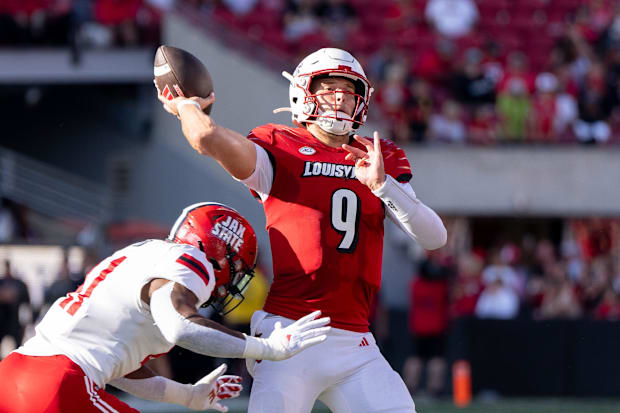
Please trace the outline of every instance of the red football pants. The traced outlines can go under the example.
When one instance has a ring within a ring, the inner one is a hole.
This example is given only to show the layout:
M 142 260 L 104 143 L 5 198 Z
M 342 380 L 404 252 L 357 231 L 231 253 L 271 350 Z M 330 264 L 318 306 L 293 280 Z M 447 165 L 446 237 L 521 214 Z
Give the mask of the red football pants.
M 27 356 L 13 352 L 0 363 L 0 413 L 74 413 L 78 412 L 109 413 L 140 413 L 109 393 L 100 388 L 84 374 L 80 367 L 65 356 Z

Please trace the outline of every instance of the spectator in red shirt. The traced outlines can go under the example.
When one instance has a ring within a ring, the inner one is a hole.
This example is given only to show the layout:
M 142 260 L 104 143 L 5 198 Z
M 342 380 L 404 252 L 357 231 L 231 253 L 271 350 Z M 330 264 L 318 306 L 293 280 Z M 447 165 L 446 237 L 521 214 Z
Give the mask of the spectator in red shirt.
M 142 5 L 142 0 L 96 0 L 94 7 L 94 14 L 96 21 L 111 28 L 118 43 L 125 45 L 134 45 L 138 43 L 139 39 L 139 34 L 136 22 L 139 11 Z
M 620 300 L 617 293 L 611 288 L 607 288 L 604 293 L 602 300 L 599 304 L 594 311 L 594 315 L 595 319 L 604 320 L 620 320 Z
M 458 259 L 457 268 L 457 277 L 451 288 L 451 306 L 450 315 L 455 318 L 460 317 L 465 317 L 474 315 L 477 301 L 482 291 L 483 287 L 481 279 L 481 272 L 483 265 L 483 261 L 475 254 L 472 253 L 468 254 L 464 254 Z
M 558 109 L 557 106 L 557 93 L 558 83 L 557 78 L 553 74 L 545 72 L 540 74 L 536 78 L 536 91 L 533 97 L 531 117 L 530 118 L 530 139 L 539 142 L 552 142 L 556 138 L 554 126 Z
M 413 65 L 413 73 L 437 86 L 441 85 L 453 71 L 452 69 L 454 62 L 456 48 L 453 42 L 445 39 L 439 39 L 434 46 L 421 51 Z
M 498 92 L 500 93 L 509 92 L 511 84 L 516 79 L 520 80 L 524 85 L 526 94 L 533 92 L 534 86 L 534 74 L 529 70 L 527 57 L 521 51 L 513 51 L 508 55 L 507 64 L 503 77 L 498 85 Z
M 428 362 L 426 389 L 430 396 L 438 396 L 443 389 L 445 376 L 446 362 L 444 357 L 446 333 L 448 325 L 449 302 L 448 297 L 448 278 L 451 274 L 451 268 L 442 261 L 441 253 L 430 253 L 428 257 L 420 266 L 419 275 L 413 282 L 411 287 L 410 328 L 414 337 L 413 350 L 413 355 L 407 358 L 403 370 L 404 380 L 410 391 L 419 391 L 419 385 L 424 363 Z
M 473 117 L 468 124 L 468 139 L 471 143 L 483 145 L 489 145 L 498 141 L 498 118 L 492 105 L 483 105 L 474 109 Z

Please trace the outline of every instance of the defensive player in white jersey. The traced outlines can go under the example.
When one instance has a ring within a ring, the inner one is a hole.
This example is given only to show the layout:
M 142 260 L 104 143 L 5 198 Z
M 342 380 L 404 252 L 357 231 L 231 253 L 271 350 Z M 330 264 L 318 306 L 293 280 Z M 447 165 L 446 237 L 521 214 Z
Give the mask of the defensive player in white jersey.
M 198 203 L 185 208 L 173 227 L 167 240 L 147 240 L 119 250 L 96 266 L 79 289 L 57 300 L 36 328 L 36 335 L 0 362 L 0 413 L 138 412 L 103 389 L 110 384 L 141 398 L 182 405 L 195 410 L 213 409 L 224 412 L 228 410 L 218 400 L 238 396 L 241 389 L 240 376 L 222 376 L 226 369 L 224 364 L 193 385 L 179 383 L 157 375 L 143 365 L 148 359 L 168 352 L 175 344 L 197 353 L 224 358 L 286 359 L 327 338 L 329 318 L 317 319 L 318 312 L 312 313 L 290 326 L 279 328 L 265 338 L 249 337 L 204 318 L 197 312 L 200 305 L 212 305 L 222 313 L 228 312 L 243 299 L 243 292 L 252 278 L 257 254 L 256 234 L 246 220 L 233 209 L 217 203 Z
M 345 50 L 326 48 L 310 54 L 297 67 L 293 74 L 282 72 L 290 83 L 289 98 L 294 126 L 269 124 L 257 127 L 246 137 L 219 125 L 201 110 L 214 101 L 214 96 L 168 99 L 159 96 L 167 111 L 179 117 L 183 133 L 194 149 L 215 159 L 234 177 L 252 189 L 264 207 L 271 245 L 274 276 L 263 310 L 254 314 L 251 325 L 253 335 L 268 336 L 278 323 L 289 324 L 311 311 L 320 310 L 331 319 L 332 329 L 326 341 L 295 358 L 279 363 L 265 361 L 248 365 L 254 376 L 248 413 L 309 413 L 316 399 L 322 400 L 334 413 L 410 413 L 415 410 L 414 403 L 402 380 L 381 354 L 369 330 L 368 321 L 372 301 L 380 288 L 384 221 L 387 216 L 424 248 L 437 249 L 446 243 L 446 230 L 437 214 L 418 199 L 409 182 L 413 175 L 404 150 L 375 133 L 373 140 L 355 135 L 355 130 L 365 122 L 372 89 L 359 62 Z

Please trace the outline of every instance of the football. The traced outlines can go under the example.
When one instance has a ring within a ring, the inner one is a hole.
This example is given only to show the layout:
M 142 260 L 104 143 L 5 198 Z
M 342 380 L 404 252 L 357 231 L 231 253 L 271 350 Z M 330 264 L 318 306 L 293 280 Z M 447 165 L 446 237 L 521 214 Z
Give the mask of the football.
M 190 53 L 184 50 L 170 46 L 162 45 L 156 51 L 154 62 L 154 78 L 157 86 L 166 99 L 171 100 L 176 97 L 208 97 L 213 91 L 213 85 L 211 77 L 205 65 L 196 57 Z M 210 114 L 213 105 L 211 105 L 204 110 L 205 113 Z

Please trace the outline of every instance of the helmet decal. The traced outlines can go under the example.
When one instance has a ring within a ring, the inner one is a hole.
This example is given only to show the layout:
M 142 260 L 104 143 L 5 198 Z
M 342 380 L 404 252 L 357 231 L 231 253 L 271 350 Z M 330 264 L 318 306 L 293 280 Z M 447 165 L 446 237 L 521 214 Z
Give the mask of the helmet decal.
M 238 252 L 244 242 L 243 237 L 246 229 L 244 225 L 231 216 L 227 216 L 226 220 L 222 222 L 217 222 L 211 231 L 211 233 L 229 245 L 236 252 Z

